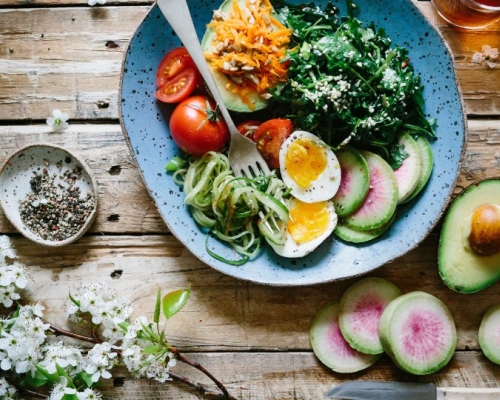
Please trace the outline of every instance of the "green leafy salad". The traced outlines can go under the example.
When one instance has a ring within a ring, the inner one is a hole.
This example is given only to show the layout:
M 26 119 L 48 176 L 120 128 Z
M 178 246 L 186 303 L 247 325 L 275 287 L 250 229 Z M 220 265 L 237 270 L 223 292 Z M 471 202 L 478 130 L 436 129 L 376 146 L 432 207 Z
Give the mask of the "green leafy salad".
M 403 130 L 409 130 L 415 135 L 434 140 L 433 120 L 426 119 L 420 77 L 415 74 L 406 49 L 392 44 L 384 29 L 376 29 L 373 23 L 366 27 L 355 17 L 356 7 L 348 0 L 349 16 L 339 19 L 337 8 L 329 2 L 323 10 L 311 3 L 300 5 L 290 5 L 281 0 L 274 0 L 273 4 L 281 21 L 293 30 L 292 40 L 285 61 L 290 62 L 287 82 L 274 88 L 269 108 L 279 116 L 291 119 L 297 129 L 313 132 L 332 147 L 338 148 L 347 143 L 376 152 L 389 162 L 393 169 L 398 168 L 407 155 L 402 147 L 396 144 L 398 134 Z

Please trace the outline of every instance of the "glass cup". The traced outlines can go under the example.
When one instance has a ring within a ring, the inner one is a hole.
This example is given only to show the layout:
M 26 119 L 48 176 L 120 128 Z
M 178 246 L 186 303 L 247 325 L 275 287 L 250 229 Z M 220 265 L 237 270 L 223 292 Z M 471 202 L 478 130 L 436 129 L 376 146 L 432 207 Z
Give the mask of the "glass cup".
M 493 23 L 500 18 L 500 0 L 432 0 L 433 5 L 440 16 L 448 22 L 456 27 L 468 29 L 478 29 Z

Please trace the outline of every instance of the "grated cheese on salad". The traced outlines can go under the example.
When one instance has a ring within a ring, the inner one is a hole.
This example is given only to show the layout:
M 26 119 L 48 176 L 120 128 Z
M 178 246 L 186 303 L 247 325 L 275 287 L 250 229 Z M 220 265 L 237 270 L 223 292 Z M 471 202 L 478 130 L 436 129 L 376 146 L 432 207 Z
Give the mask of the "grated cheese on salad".
M 206 27 L 214 29 L 213 51 L 205 53 L 206 59 L 215 70 L 228 76 L 230 81 L 225 89 L 238 95 L 253 110 L 254 105 L 247 95 L 252 92 L 258 92 L 264 99 L 269 97 L 268 89 L 280 82 L 286 81 L 288 63 L 283 63 L 286 48 L 290 41 L 292 30 L 284 27 L 272 14 L 272 6 L 268 0 L 246 0 L 245 5 L 240 7 L 239 1 L 234 0 L 232 9 L 229 14 L 219 10 L 215 11 L 212 22 Z

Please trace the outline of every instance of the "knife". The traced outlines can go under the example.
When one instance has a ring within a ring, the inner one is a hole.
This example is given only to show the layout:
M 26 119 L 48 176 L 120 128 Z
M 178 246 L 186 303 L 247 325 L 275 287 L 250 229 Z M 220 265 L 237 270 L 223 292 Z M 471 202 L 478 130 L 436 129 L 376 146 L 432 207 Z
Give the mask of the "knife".
M 500 388 L 481 388 L 437 387 L 432 383 L 415 383 L 393 382 L 371 381 L 349 381 L 341 384 L 331 389 L 326 395 L 326 398 L 356 400 L 462 400 L 496 400 L 500 399 Z

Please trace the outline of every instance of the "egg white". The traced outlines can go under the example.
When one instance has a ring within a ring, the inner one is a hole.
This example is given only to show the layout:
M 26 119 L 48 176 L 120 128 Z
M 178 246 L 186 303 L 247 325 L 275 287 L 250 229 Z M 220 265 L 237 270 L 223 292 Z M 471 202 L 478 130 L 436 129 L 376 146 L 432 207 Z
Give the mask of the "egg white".
M 329 200 L 336 194 L 339 188 L 341 180 L 341 169 L 337 158 L 331 148 L 326 145 L 323 141 L 313 134 L 305 131 L 295 131 L 285 140 L 280 149 L 279 157 L 281 178 L 284 182 L 291 190 L 291 194 L 298 199 L 307 203 L 311 203 Z M 294 141 L 300 139 L 304 139 L 315 143 L 319 146 L 323 147 L 326 152 L 327 164 L 325 170 L 319 175 L 317 179 L 313 181 L 309 187 L 305 188 L 298 185 L 290 175 L 286 168 L 285 159 L 290 146 Z
M 337 224 L 338 218 L 332 201 L 325 201 L 327 210 L 329 217 L 327 228 L 321 235 L 314 239 L 303 243 L 297 243 L 286 229 L 285 236 L 285 242 L 281 245 L 277 245 L 268 240 L 268 242 L 276 253 L 281 256 L 288 258 L 299 258 L 305 256 L 314 250 L 331 235 Z M 294 205 L 298 201 L 292 197 L 285 202 L 289 209 L 293 209 Z

